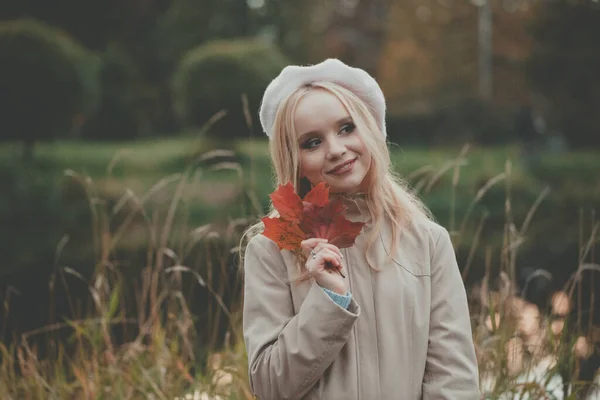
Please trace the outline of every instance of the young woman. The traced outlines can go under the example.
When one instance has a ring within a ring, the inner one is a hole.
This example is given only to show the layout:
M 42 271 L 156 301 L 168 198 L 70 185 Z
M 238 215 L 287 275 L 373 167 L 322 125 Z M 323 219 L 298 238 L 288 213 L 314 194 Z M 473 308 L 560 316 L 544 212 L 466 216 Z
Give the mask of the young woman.
M 333 195 L 342 198 L 348 208 L 347 219 L 366 223 L 352 247 L 340 249 L 322 239 L 308 239 L 301 244 L 305 255 L 299 259 L 260 233 L 263 227 L 260 223 L 250 229 L 244 259 L 245 290 L 243 329 L 249 364 L 249 377 L 253 393 L 261 399 L 443 399 L 462 400 L 479 399 L 478 374 L 465 291 L 448 232 L 432 221 L 425 207 L 393 172 L 386 143 L 385 100 L 377 82 L 366 71 L 348 66 L 338 60 L 330 59 L 313 66 L 289 66 L 266 88 L 260 112 L 261 123 L 270 140 L 270 149 L 277 185 L 291 182 L 301 198 L 318 182 L 325 182 Z M 338 268 L 342 275 L 325 267 L 328 262 Z M 307 273 L 311 279 L 297 279 Z

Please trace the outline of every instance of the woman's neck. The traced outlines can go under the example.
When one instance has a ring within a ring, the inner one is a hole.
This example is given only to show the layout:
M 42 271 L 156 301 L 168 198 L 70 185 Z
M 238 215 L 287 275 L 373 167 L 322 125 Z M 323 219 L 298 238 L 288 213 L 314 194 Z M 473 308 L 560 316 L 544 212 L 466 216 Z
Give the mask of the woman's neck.
M 334 193 L 330 195 L 331 199 L 330 200 L 340 199 L 347 208 L 345 215 L 346 218 L 352 221 L 368 222 L 371 218 L 367 202 L 367 197 L 365 193 Z

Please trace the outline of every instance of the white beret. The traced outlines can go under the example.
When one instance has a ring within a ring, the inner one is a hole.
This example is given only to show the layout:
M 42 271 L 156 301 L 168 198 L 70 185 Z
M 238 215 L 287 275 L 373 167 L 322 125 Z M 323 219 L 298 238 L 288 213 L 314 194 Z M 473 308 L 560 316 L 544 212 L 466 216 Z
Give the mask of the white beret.
M 333 82 L 351 91 L 369 107 L 385 138 L 386 135 L 385 120 L 386 105 L 383 93 L 375 79 L 364 70 L 348 66 L 338 59 L 328 59 L 320 63 L 309 66 L 287 66 L 281 72 L 267 87 L 263 96 L 259 113 L 261 123 L 263 130 L 270 139 L 272 137 L 274 120 L 281 102 L 301 87 L 316 82 Z

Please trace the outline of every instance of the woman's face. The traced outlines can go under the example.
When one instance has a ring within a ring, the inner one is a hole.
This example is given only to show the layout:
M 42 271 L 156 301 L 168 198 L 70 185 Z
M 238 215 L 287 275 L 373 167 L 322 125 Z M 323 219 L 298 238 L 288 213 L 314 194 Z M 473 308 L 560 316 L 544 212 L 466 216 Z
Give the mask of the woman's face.
M 294 117 L 294 122 L 299 150 L 300 176 L 305 177 L 314 185 L 320 182 L 324 182 L 329 185 L 332 192 L 352 193 L 364 191 L 367 185 L 366 178 L 371 162 L 371 157 L 359 135 L 349 113 L 337 97 L 325 90 L 315 89 L 306 94 L 298 103 Z

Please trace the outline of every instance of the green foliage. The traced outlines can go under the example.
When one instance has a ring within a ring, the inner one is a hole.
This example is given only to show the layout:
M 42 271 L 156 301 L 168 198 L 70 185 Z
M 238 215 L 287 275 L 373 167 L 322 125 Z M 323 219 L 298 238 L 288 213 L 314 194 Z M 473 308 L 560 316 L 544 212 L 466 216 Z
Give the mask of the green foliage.
M 412 143 L 425 144 L 448 144 L 469 142 L 487 145 L 506 144 L 514 140 L 515 136 L 510 123 L 511 113 L 507 110 L 476 98 L 467 97 L 461 99 L 438 103 L 432 106 L 428 112 L 416 115 L 387 115 L 387 130 L 390 141 L 402 144 Z
M 17 20 L 0 23 L 0 101 L 3 105 L 0 111 L 2 138 L 19 140 L 31 147 L 35 141 L 51 138 L 69 132 L 76 127 L 92 112 L 96 105 L 97 93 L 96 59 L 81 46 L 61 31 L 45 24 L 31 20 Z
M 33 273 L 38 276 L 44 276 L 52 270 L 57 245 L 66 233 L 84 241 L 89 239 L 89 214 L 83 191 L 65 183 L 69 181 L 63 177 L 61 172 L 36 159 L 33 163 L 24 164 L 17 160 L 6 158 L 0 165 L 0 180 L 3 186 L 3 194 L 0 198 L 0 218 L 4 227 L 0 232 L 0 241 L 3 247 L 3 256 L 0 262 L 0 281 L 13 274 L 24 274 Z
M 0 265 L 0 276 L 27 270 L 34 265 L 39 268 L 36 272 L 50 269 L 53 252 L 60 239 L 61 213 L 59 193 L 47 179 L 41 179 L 29 171 L 12 171 L 8 165 L 1 165 L 0 170 L 0 177 L 3 183 L 3 194 L 0 198 L 0 218 L 6 228 L 0 231 L 0 240 L 3 245 L 3 256 Z
M 562 0 L 540 4 L 539 15 L 533 27 L 534 46 L 528 65 L 528 75 L 532 84 L 548 101 L 547 117 L 555 128 L 561 131 L 569 145 L 576 147 L 600 146 L 600 112 L 600 82 L 597 77 L 600 66 L 600 53 L 598 49 L 597 39 L 600 35 L 600 5 L 591 1 L 577 1 Z
M 164 64 L 166 70 L 172 70 L 173 67 L 187 51 L 203 43 L 207 38 L 210 19 L 212 12 L 213 4 L 208 5 L 205 3 L 200 4 L 192 0 L 176 0 L 171 2 L 170 7 L 157 19 L 156 34 L 156 41 L 158 45 L 158 56 L 160 63 Z
M 218 137 L 227 139 L 248 136 L 248 128 L 244 121 L 242 95 L 247 94 L 249 111 L 251 116 L 257 115 L 258 109 L 262 95 L 267 85 L 281 70 L 287 64 L 284 56 L 275 48 L 256 40 L 238 39 L 240 40 L 221 40 L 208 43 L 187 53 L 173 77 L 175 104 L 177 113 L 187 126 L 202 126 L 211 116 L 224 109 L 229 114 L 212 129 L 212 134 Z M 258 132 L 260 128 L 258 122 L 253 122 L 253 132 Z
M 165 12 L 158 17 L 156 23 L 156 38 L 158 58 L 167 70 L 172 72 L 174 68 L 183 56 L 190 50 L 204 43 L 208 40 L 251 36 L 256 33 L 256 18 L 251 13 L 246 1 L 230 1 L 210 0 L 199 2 L 195 0 L 172 0 Z
M 108 140 L 123 140 L 135 138 L 140 134 L 141 123 L 137 107 L 139 92 L 136 85 L 139 80 L 139 73 L 132 59 L 122 50 L 111 45 L 100 57 L 99 77 L 101 84 L 101 100 L 97 111 L 86 123 L 82 129 L 82 136 L 89 139 Z

